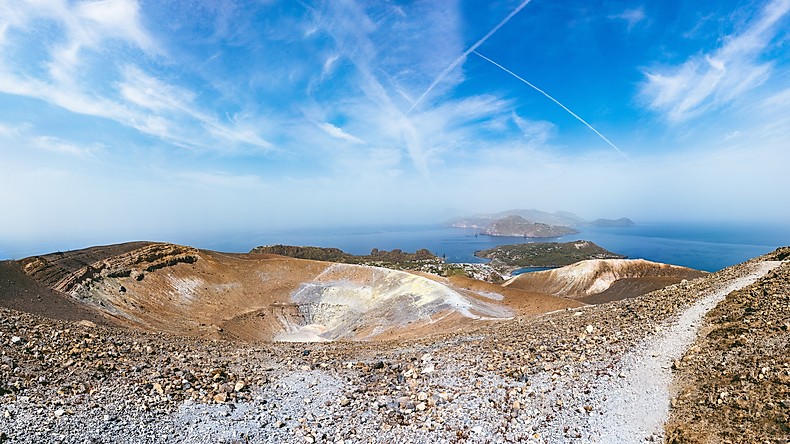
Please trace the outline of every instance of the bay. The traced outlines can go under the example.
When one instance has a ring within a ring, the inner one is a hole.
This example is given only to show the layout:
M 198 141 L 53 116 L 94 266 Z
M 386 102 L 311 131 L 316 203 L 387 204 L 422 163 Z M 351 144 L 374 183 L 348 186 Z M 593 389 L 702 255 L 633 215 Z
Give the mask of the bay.
M 628 227 L 579 227 L 580 233 L 551 239 L 527 239 L 520 237 L 496 237 L 478 234 L 479 230 L 456 228 L 433 224 L 425 225 L 338 228 L 289 230 L 240 234 L 216 238 L 209 242 L 197 239 L 191 244 L 217 250 L 245 252 L 258 245 L 284 244 L 335 247 L 354 254 L 368 254 L 372 248 L 391 250 L 396 248 L 411 252 L 424 247 L 451 262 L 463 262 L 482 263 L 487 261 L 476 257 L 473 252 L 502 245 L 532 242 L 590 240 L 606 249 L 629 257 L 679 265 L 706 271 L 715 271 L 772 251 L 781 246 L 790 245 L 790 229 L 783 225 L 691 224 L 668 223 L 651 223 Z
M 685 266 L 706 271 L 715 271 L 772 251 L 781 246 L 790 245 L 790 226 L 775 224 L 733 224 L 645 223 L 630 227 L 579 227 L 580 233 L 551 239 L 527 239 L 520 237 L 495 237 L 477 234 L 481 230 L 455 228 L 437 224 L 364 227 L 324 227 L 316 229 L 267 230 L 226 233 L 175 233 L 157 240 L 219 251 L 246 253 L 256 246 L 279 244 L 330 247 L 335 247 L 354 254 L 368 254 L 372 248 L 391 250 L 395 248 L 410 252 L 425 248 L 451 262 L 483 263 L 487 261 L 476 257 L 473 252 L 502 245 L 532 242 L 590 240 L 606 249 L 630 257 Z M 103 239 L 41 240 L 35 243 L 23 242 L 17 245 L 0 245 L 0 259 L 20 259 L 27 256 L 127 241 L 136 239 Z

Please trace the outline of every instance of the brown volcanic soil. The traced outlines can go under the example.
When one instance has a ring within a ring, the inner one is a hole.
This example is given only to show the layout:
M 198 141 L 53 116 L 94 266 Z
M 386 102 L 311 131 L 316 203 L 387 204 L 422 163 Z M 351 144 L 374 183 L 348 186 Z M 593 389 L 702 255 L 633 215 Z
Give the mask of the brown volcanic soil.
M 51 289 L 46 285 L 31 278 L 23 272 L 20 264 L 14 261 L 0 261 L 0 307 L 8 308 L 29 313 L 35 313 L 46 317 L 65 320 L 88 320 L 98 324 L 107 325 L 120 325 L 120 324 L 92 307 L 81 304 L 60 292 Z
M 592 304 L 609 302 L 637 296 L 683 281 L 705 276 L 707 273 L 684 267 L 652 262 L 640 259 L 605 259 L 603 260 L 588 260 L 577 262 L 571 265 L 550 270 L 526 273 L 516 276 L 505 283 L 505 287 L 575 299 Z
M 453 276 L 447 278 L 453 287 L 468 290 L 476 294 L 502 295 L 501 304 L 511 308 L 522 316 L 535 315 L 564 309 L 581 307 L 586 304 L 572 300 L 550 296 L 542 293 L 532 292 L 521 290 L 517 288 L 504 287 L 487 282 L 460 276 Z
M 790 328 L 790 264 L 786 263 L 757 285 L 729 294 L 726 299 L 707 315 L 700 338 L 675 365 L 675 396 L 670 418 L 666 426 L 667 440 L 672 443 L 709 443 L 713 442 L 764 443 L 790 443 Z M 773 256 L 788 256 L 790 248 L 786 248 Z
M 753 273 L 748 263 L 632 299 L 495 323 L 475 324 L 467 331 L 399 341 L 292 344 L 249 344 L 140 332 L 99 326 L 91 328 L 69 322 L 53 320 L 0 308 L 0 438 L 18 442 L 115 442 L 128 443 L 193 442 L 539 442 L 592 442 L 597 436 L 590 420 L 607 414 L 596 394 L 606 382 L 620 380 L 620 358 L 653 339 L 702 295 L 724 289 L 734 280 Z M 782 273 L 764 277 L 746 292 L 787 279 Z M 638 443 L 648 436 L 629 436 L 623 440 Z M 743 421 L 761 421 L 757 415 Z
M 592 395 L 601 381 L 618 380 L 620 357 L 648 341 L 697 299 L 750 272 L 748 267 L 739 266 L 630 300 L 489 324 L 468 331 L 403 341 L 291 344 L 273 343 L 256 345 L 79 325 L 72 322 L 54 321 L 2 308 L 0 315 L 0 438 L 18 442 L 267 442 L 548 442 L 595 441 L 596 432 L 586 421 L 606 412 Z M 776 281 L 778 275 L 768 275 L 757 286 Z M 630 442 L 644 441 L 642 436 L 623 437 Z
M 17 267 L 16 281 L 39 290 L 61 305 L 6 303 L 7 307 L 60 319 L 92 319 L 103 317 L 114 323 L 149 331 L 210 338 L 223 338 L 247 341 L 268 341 L 279 334 L 313 322 L 308 315 L 323 319 L 329 316 L 340 330 L 331 333 L 346 338 L 395 339 L 468 329 L 472 323 L 485 323 L 489 317 L 510 317 L 516 314 L 531 315 L 581 305 L 576 302 L 552 296 L 526 293 L 468 279 L 458 286 L 448 279 L 424 273 L 412 273 L 438 283 L 431 288 L 409 274 L 385 269 L 290 258 L 268 254 L 227 254 L 162 243 L 141 242 L 32 257 L 16 263 L 7 263 L 9 271 Z M 437 301 L 415 300 L 426 292 L 438 293 Z M 342 321 L 344 307 L 331 304 L 362 305 L 354 309 Z M 459 305 L 467 302 L 473 304 L 466 316 L 458 315 Z M 66 306 L 76 313 L 61 316 L 60 305 Z M 307 301 L 296 302 L 292 298 L 298 293 L 307 295 Z M 363 300 L 368 297 L 374 299 L 382 293 L 386 294 L 379 302 Z M 32 279 L 19 272 L 19 263 Z M 365 289 L 374 288 L 373 293 L 366 297 Z M 370 317 L 358 314 L 370 310 Z M 5 297 L 16 302 L 19 297 Z
M 113 317 L 95 307 L 81 303 L 53 288 L 58 282 L 87 265 L 129 252 L 151 244 L 150 242 L 132 242 L 121 244 L 95 247 L 74 251 L 53 253 L 19 261 L 0 261 L 0 306 L 56 319 L 69 320 L 87 320 L 104 325 L 125 325 L 124 321 Z M 23 270 L 23 265 L 30 265 L 34 258 L 42 258 L 48 265 L 44 267 L 31 267 L 29 276 Z
M 599 304 L 616 301 L 641 295 L 678 283 L 685 279 L 692 279 L 704 275 L 704 273 L 689 273 L 685 278 L 681 276 L 669 277 L 650 277 L 628 278 L 619 279 L 612 284 L 608 289 L 603 292 L 583 297 L 578 300 L 587 304 Z

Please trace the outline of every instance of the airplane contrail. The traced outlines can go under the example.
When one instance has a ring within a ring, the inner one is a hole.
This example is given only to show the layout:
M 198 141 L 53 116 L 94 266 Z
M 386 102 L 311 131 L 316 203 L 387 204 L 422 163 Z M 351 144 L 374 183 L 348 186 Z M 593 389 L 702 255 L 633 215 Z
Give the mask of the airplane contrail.
M 475 43 L 440 73 L 438 77 L 434 80 L 424 93 L 416 100 L 405 114 L 410 114 L 437 85 L 471 53 L 473 52 L 510 20 L 528 4 L 532 1 L 530 0 L 524 0 L 520 5 L 515 8 L 512 12 L 501 21 L 484 36 Z
M 630 160 L 629 156 L 628 156 L 607 138 L 579 116 L 546 92 L 496 62 L 476 51 L 471 51 L 478 56 L 498 67 L 543 95 L 555 103 L 566 111 L 571 115 L 582 123 L 618 152 L 621 155 L 628 160 Z

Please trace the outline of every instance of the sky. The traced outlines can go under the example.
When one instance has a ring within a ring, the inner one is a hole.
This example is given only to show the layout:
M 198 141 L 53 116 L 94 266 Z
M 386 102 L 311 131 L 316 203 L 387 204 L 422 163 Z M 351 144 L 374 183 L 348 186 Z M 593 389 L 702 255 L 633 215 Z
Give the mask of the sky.
M 790 156 L 790 0 L 701 2 L 673 0 L 655 2 L 566 0 L 420 1 L 280 1 L 17 0 L 0 2 L 0 249 L 54 239 L 95 243 L 137 239 L 167 240 L 167 236 L 364 224 L 437 222 L 457 215 L 521 208 L 572 211 L 588 219 L 627 216 L 638 221 L 790 221 L 790 199 L 786 177 Z

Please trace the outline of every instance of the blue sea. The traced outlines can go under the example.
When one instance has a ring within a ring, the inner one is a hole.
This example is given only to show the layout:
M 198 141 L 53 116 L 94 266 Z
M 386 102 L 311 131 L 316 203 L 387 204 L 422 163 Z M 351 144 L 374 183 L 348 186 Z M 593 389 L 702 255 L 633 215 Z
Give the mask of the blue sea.
M 528 239 L 517 237 L 495 237 L 478 234 L 479 230 L 456 228 L 438 225 L 429 225 L 282 231 L 229 236 L 209 242 L 194 242 L 188 244 L 216 250 L 245 252 L 258 245 L 285 244 L 336 247 L 353 254 L 368 254 L 372 248 L 392 250 L 396 248 L 411 252 L 421 248 L 426 248 L 450 262 L 485 262 L 486 260 L 475 257 L 473 252 L 501 245 L 531 242 L 589 240 L 610 251 L 635 258 L 680 265 L 707 271 L 715 271 L 772 251 L 781 246 L 790 245 L 790 227 L 719 224 L 687 224 L 655 223 L 622 228 L 580 227 L 580 233 L 551 239 Z
M 161 239 L 144 239 L 165 241 L 225 252 L 247 252 L 256 246 L 278 244 L 335 247 L 354 254 L 368 254 L 372 248 L 391 250 L 396 248 L 411 252 L 421 248 L 426 248 L 450 262 L 485 262 L 486 260 L 475 257 L 473 252 L 501 245 L 531 242 L 589 240 L 608 250 L 630 257 L 680 265 L 707 271 L 715 271 L 772 251 L 780 246 L 790 245 L 790 226 L 705 224 L 651 223 L 624 228 L 581 227 L 578 234 L 549 239 L 528 239 L 517 237 L 495 237 L 477 234 L 479 230 L 454 228 L 437 224 L 425 225 L 310 229 L 249 232 L 228 234 L 196 235 L 181 234 Z M 124 241 L 115 239 L 42 242 L 32 245 L 0 246 L 0 259 L 10 258 L 19 259 L 27 256 Z

